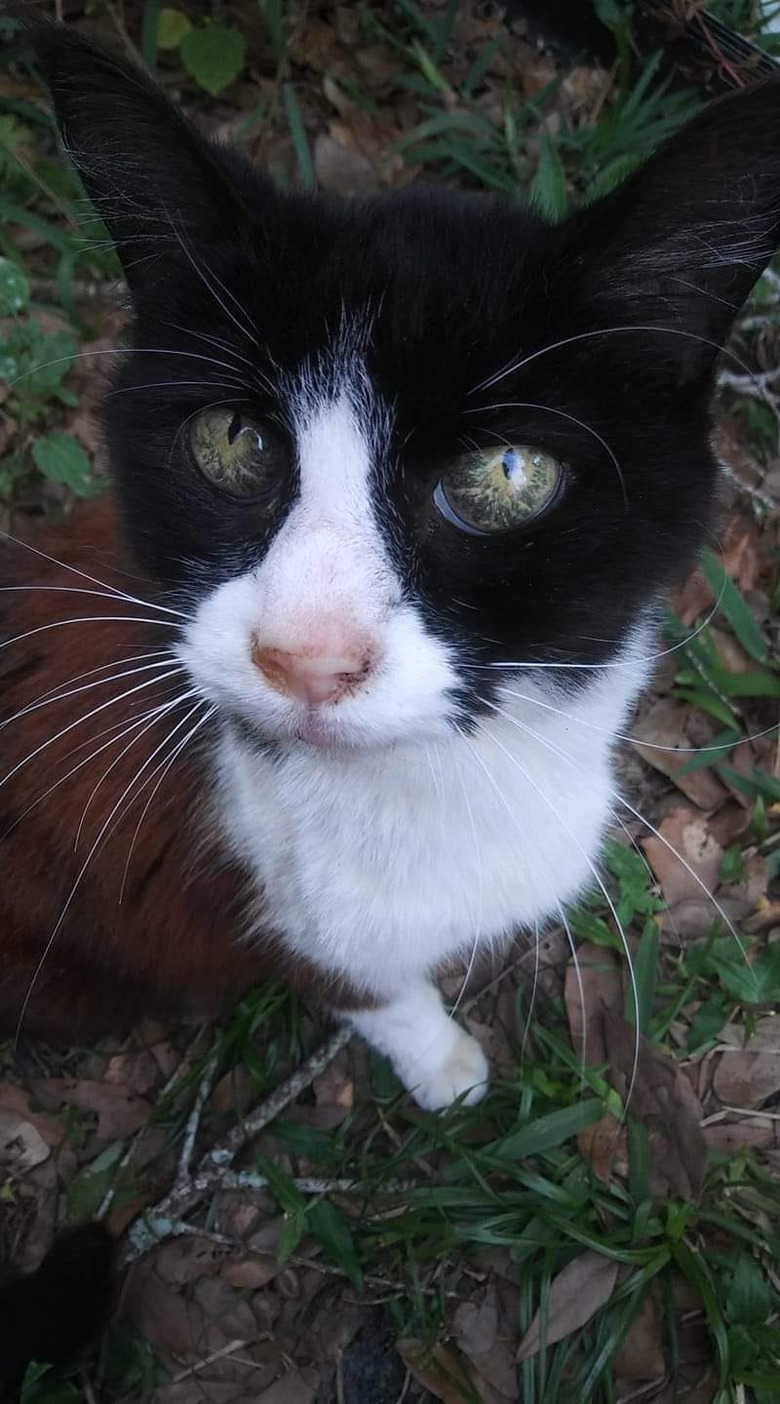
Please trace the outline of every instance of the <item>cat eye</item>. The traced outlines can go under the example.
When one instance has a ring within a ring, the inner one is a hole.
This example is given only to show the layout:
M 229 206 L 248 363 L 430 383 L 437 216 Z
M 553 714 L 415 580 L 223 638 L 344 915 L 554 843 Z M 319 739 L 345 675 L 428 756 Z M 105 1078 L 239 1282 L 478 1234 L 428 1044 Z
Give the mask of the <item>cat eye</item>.
M 433 499 L 443 516 L 461 529 L 474 534 L 489 534 L 509 530 L 538 515 L 555 498 L 563 478 L 563 466 L 549 453 L 529 445 L 508 445 L 496 450 L 471 452 L 456 460 L 439 481 Z
M 247 417 L 241 412 L 229 407 L 204 410 L 193 419 L 189 429 L 189 442 L 192 455 L 197 466 L 206 479 L 222 492 L 235 499 L 246 501 L 258 500 L 278 484 L 289 463 L 289 450 L 280 432 Z

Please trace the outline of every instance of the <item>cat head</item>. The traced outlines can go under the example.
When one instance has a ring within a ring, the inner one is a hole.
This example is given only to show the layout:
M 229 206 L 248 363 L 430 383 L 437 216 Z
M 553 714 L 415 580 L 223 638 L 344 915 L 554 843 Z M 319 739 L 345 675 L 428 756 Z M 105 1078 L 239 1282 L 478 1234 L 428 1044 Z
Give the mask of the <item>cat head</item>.
M 110 455 L 127 540 L 145 570 L 188 614 L 179 650 L 194 680 L 221 709 L 263 739 L 363 746 L 443 735 L 487 716 L 510 664 L 580 688 L 620 651 L 676 571 L 686 566 L 709 520 L 716 468 L 709 444 L 709 409 L 716 359 L 736 313 L 780 240 L 780 79 L 763 83 L 708 107 L 614 193 L 556 226 L 511 199 L 418 186 L 351 200 L 280 190 L 236 153 L 204 139 L 143 73 L 70 33 L 50 28 L 35 39 L 65 146 L 119 251 L 131 294 L 134 333 L 104 408 Z

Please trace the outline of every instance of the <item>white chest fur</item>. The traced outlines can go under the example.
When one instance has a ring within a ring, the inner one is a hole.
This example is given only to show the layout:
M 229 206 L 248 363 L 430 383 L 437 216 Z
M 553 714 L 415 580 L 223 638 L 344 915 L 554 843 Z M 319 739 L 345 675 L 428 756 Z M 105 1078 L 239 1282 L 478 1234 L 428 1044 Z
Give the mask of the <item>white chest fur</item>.
M 612 738 L 643 679 L 642 667 L 626 668 L 626 654 L 576 696 L 564 697 L 518 673 L 507 681 L 501 716 L 494 712 L 471 736 L 371 750 L 323 750 L 295 743 L 272 755 L 254 753 L 231 733 L 224 735 L 220 755 L 222 821 L 231 840 L 253 873 L 285 941 L 327 971 L 340 972 L 381 998 L 391 997 L 446 958 L 508 937 L 518 926 L 532 926 L 552 915 L 592 877 L 599 841 L 610 815 Z

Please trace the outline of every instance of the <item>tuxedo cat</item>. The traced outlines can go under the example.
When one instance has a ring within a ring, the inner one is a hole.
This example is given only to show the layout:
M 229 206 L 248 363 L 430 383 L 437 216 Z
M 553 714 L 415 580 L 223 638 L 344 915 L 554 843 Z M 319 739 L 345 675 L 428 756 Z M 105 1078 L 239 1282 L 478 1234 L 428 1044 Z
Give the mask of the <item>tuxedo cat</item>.
M 103 412 L 112 492 L 3 555 L 2 734 L 0 936 L 0 1017 L 4 1030 L 73 1037 L 125 1025 L 143 1010 L 222 1007 L 270 971 L 322 999 L 387 1056 L 423 1108 L 479 1098 L 489 1072 L 481 1048 L 445 1011 L 434 982 L 443 968 L 504 947 L 518 928 L 536 929 L 597 876 L 598 847 L 615 806 L 611 747 L 652 667 L 656 607 L 672 577 L 689 563 L 710 518 L 717 469 L 709 443 L 714 367 L 735 315 L 780 240 L 780 83 L 770 80 L 710 106 L 617 191 L 557 225 L 506 198 L 423 186 L 348 200 L 280 190 L 237 154 L 203 138 L 144 73 L 72 33 L 52 28 L 36 38 L 66 151 L 107 226 L 125 270 L 133 318 Z

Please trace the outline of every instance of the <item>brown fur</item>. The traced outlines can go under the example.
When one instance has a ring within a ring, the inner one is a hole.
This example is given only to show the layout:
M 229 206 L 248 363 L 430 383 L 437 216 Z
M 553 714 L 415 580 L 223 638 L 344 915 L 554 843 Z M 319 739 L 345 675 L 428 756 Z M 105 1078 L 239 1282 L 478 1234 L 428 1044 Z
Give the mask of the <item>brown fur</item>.
M 109 746 L 36 804 L 47 789 L 107 740 L 103 729 L 132 719 L 168 697 L 174 678 L 106 708 L 84 723 L 76 719 L 154 674 L 141 673 L 67 697 L 17 718 L 13 715 L 50 691 L 80 687 L 94 679 L 71 679 L 102 664 L 115 664 L 111 672 L 137 667 L 132 656 L 164 647 L 174 631 L 105 617 L 155 614 L 126 602 L 66 591 L 100 588 L 63 567 L 70 565 L 111 586 L 146 599 L 153 596 L 124 560 L 112 501 L 106 498 L 82 506 L 65 525 L 29 537 L 31 543 L 64 564 L 52 564 L 20 545 L 1 548 L 2 584 L 68 587 L 12 591 L 0 595 L 1 642 L 40 626 L 85 615 L 104 616 L 96 622 L 64 624 L 0 648 L 0 720 L 13 719 L 0 730 L 0 777 L 74 721 L 78 723 L 0 786 L 0 1034 L 13 1034 L 33 981 L 22 1032 L 68 1040 L 121 1029 L 146 1012 L 214 1014 L 230 1006 L 258 980 L 276 976 L 341 1008 L 367 1003 L 355 990 L 327 987 L 316 971 L 289 957 L 271 937 L 253 945 L 236 939 L 245 926 L 249 893 L 246 875 L 221 851 L 218 834 L 205 821 L 208 766 L 198 746 L 186 747 L 153 799 L 135 840 L 121 904 L 122 875 L 141 814 L 160 771 L 133 803 L 123 805 L 88 866 L 38 976 L 34 974 L 93 843 L 127 785 L 168 732 L 173 718 L 165 717 L 142 736 L 111 769 L 89 805 L 76 852 L 73 842 L 94 787 L 130 738 Z M 142 774 L 146 779 L 169 751 L 165 745 Z M 171 715 L 178 721 L 193 700 Z M 176 734 L 181 739 L 194 718 Z

